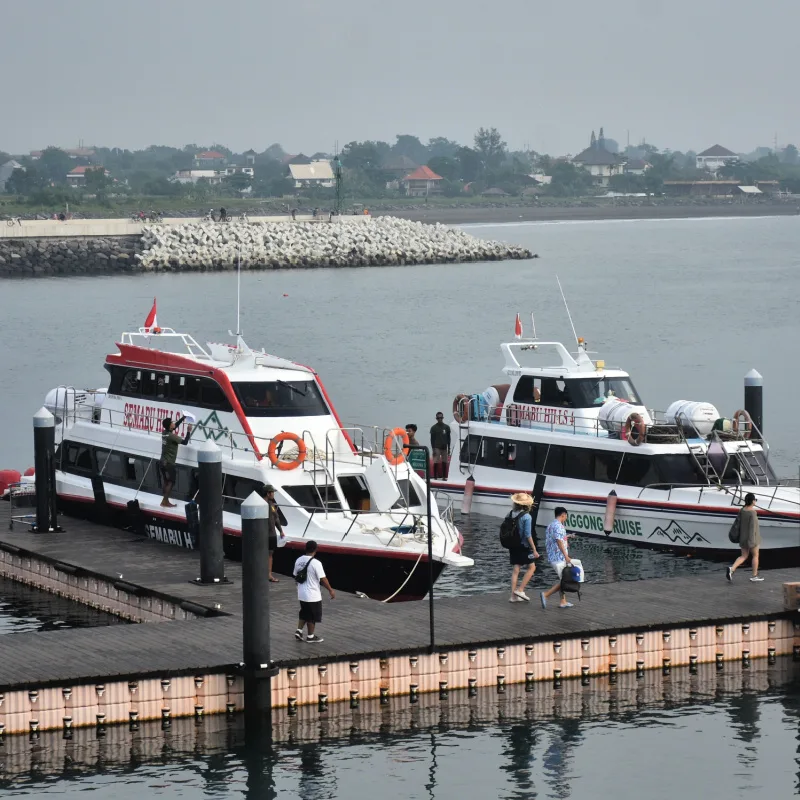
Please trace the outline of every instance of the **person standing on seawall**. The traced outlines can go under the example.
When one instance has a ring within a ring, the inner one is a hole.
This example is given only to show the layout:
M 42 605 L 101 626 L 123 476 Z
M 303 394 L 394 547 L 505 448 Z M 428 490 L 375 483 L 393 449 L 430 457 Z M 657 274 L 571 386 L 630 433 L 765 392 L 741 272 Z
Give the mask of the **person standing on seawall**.
M 745 563 L 750 556 L 751 560 L 752 574 L 750 579 L 753 583 L 765 580 L 758 575 L 759 563 L 759 552 L 761 541 L 756 505 L 756 499 L 754 493 L 746 493 L 745 498 L 745 505 L 740 511 L 733 525 L 738 526 L 739 542 L 741 553 L 731 566 L 727 568 L 726 576 L 728 581 L 732 581 L 733 575 L 737 568 Z

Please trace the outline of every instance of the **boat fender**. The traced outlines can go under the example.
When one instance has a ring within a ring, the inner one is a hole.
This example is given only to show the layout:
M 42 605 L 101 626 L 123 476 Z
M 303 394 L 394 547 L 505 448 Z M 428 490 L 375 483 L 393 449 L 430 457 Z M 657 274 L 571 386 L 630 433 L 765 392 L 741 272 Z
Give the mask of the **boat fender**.
M 608 494 L 604 520 L 603 529 L 606 536 L 610 536 L 613 531 L 615 520 L 617 501 L 617 494 L 615 490 L 613 490 Z
M 388 434 L 384 442 L 384 456 L 389 463 L 394 466 L 400 464 L 405 458 L 405 448 L 409 443 L 409 437 L 404 428 L 396 427 Z M 399 453 L 395 453 L 393 446 L 395 437 L 400 437 L 404 446 Z
M 23 472 L 23 476 L 28 477 L 34 476 L 35 472 L 35 471 L 34 467 L 29 467 Z
M 307 454 L 307 448 L 303 439 L 295 433 L 289 432 L 282 432 L 272 438 L 269 445 L 267 454 L 270 461 L 273 466 L 280 470 L 285 471 L 293 470 L 301 465 L 305 459 Z M 292 441 L 298 446 L 298 457 L 290 461 L 280 461 L 278 453 L 278 446 L 285 441 Z
M 11 469 L 0 470 L 0 497 L 3 497 L 8 492 L 11 485 L 20 483 L 22 475 L 19 471 Z
M 750 414 L 745 409 L 740 409 L 735 412 L 732 419 L 732 424 L 733 432 L 738 435 L 740 426 L 740 418 L 742 421 L 742 437 L 747 440 L 751 437 L 753 430 L 753 423 Z
M 465 480 L 464 492 L 462 500 L 461 513 L 468 516 L 471 512 L 471 508 L 475 484 L 475 478 L 471 475 Z
M 626 440 L 631 446 L 638 446 L 644 442 L 645 436 L 645 424 L 641 415 L 635 412 L 626 419 L 623 433 Z
M 470 415 L 470 397 L 464 394 L 459 394 L 454 398 L 453 405 L 453 416 L 455 421 L 460 424 L 465 424 L 469 421 Z

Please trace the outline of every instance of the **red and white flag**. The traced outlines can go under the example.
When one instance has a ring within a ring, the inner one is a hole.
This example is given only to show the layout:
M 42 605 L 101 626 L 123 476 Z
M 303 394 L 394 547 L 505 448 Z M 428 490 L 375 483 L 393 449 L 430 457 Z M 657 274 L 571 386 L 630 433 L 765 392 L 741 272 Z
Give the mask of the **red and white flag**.
M 151 309 L 146 319 L 144 324 L 144 328 L 148 330 L 153 329 L 158 327 L 157 318 L 157 307 L 156 300 L 154 297 L 154 301 Z
M 521 319 L 519 313 L 516 314 L 515 329 L 515 339 L 521 339 L 522 335 L 522 326 Z

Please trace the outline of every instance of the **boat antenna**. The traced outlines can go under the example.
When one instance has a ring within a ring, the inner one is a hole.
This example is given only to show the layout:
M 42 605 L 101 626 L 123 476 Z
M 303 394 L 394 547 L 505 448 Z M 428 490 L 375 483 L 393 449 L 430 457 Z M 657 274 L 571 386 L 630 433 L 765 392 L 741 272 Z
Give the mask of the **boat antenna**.
M 556 277 L 559 288 L 565 307 L 572 330 L 574 336 L 576 341 L 576 344 L 580 344 L 574 325 L 563 290 L 561 285 L 560 280 L 557 275 Z
M 241 270 L 241 246 L 238 247 L 237 264 L 237 317 L 236 332 L 228 331 L 229 336 L 237 336 L 237 346 L 239 345 L 242 334 L 240 322 L 240 300 Z
M 532 311 L 531 313 L 531 320 L 532 334 L 532 338 L 535 339 L 537 338 L 536 333 L 534 317 L 534 313 Z

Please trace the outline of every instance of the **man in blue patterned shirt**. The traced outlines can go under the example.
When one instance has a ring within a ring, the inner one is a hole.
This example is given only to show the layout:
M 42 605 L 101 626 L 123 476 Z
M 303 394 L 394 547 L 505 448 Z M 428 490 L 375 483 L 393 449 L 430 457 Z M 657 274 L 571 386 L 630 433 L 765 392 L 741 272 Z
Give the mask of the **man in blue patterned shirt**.
M 548 526 L 545 533 L 545 542 L 548 561 L 556 572 L 559 578 L 559 582 L 546 591 L 540 594 L 542 609 L 546 608 L 548 598 L 556 592 L 560 591 L 560 608 L 569 608 L 573 605 L 566 600 L 566 596 L 561 590 L 561 576 L 564 569 L 567 565 L 572 563 L 568 551 L 567 532 L 565 526 L 568 511 L 563 507 L 556 507 L 555 512 L 555 518 Z

